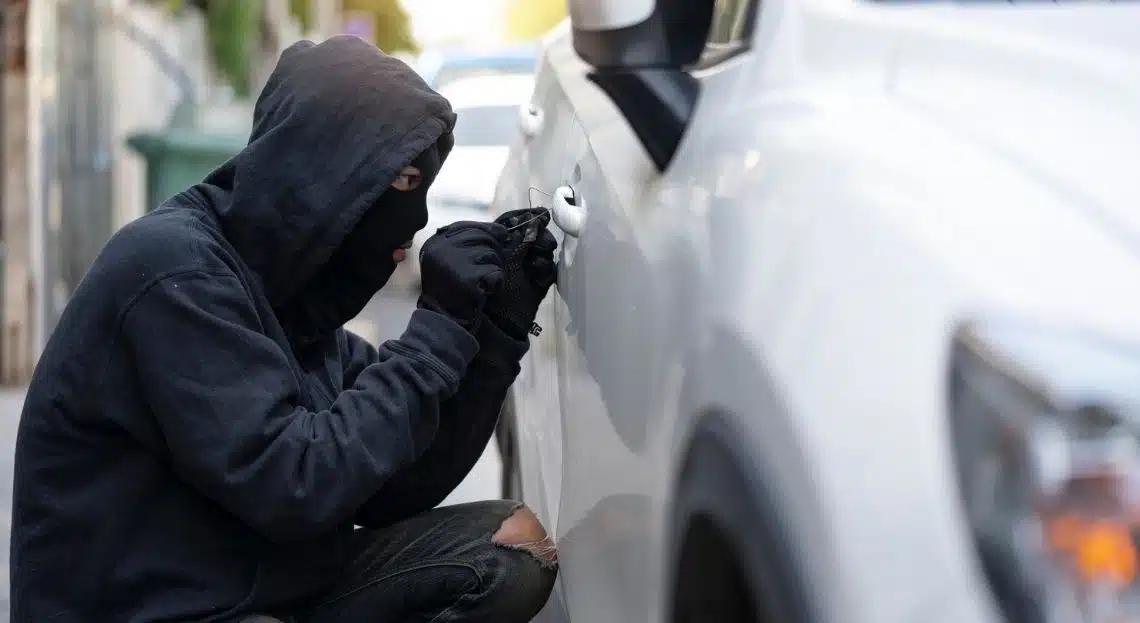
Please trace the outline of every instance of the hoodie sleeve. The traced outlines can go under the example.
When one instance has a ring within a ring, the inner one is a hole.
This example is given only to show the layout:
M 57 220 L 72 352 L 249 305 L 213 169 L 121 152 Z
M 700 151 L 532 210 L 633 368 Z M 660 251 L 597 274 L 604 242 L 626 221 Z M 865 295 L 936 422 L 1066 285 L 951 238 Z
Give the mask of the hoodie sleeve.
M 485 319 L 478 331 L 479 353 L 469 366 L 456 394 L 441 404 L 438 431 L 427 450 L 413 463 L 392 476 L 368 501 L 356 516 L 358 525 L 376 528 L 386 526 L 437 506 L 461 483 L 481 456 L 492 436 L 507 392 L 520 370 L 519 362 L 528 350 L 529 342 L 514 340 Z M 351 358 L 345 372 L 349 375 L 366 368 L 376 355 L 374 349 L 358 336 L 348 334 L 348 347 Z
M 426 311 L 416 311 L 401 339 L 387 342 L 359 373 L 352 388 L 342 392 L 327 411 L 312 411 L 299 406 L 299 382 L 287 353 L 261 331 L 260 320 L 236 276 L 188 272 L 161 279 L 140 295 L 124 314 L 123 330 L 143 391 L 165 437 L 172 466 L 187 481 L 272 540 L 285 542 L 317 536 L 351 520 L 355 511 L 393 476 L 426 450 L 438 428 L 440 404 L 455 392 L 479 344 L 465 330 L 445 317 Z

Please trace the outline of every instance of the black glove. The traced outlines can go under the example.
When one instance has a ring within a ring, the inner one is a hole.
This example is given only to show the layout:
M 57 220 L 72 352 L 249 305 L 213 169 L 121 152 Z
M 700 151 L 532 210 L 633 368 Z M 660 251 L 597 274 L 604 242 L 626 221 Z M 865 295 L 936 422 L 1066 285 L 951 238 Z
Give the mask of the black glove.
M 472 332 L 476 330 L 488 295 L 500 289 L 504 278 L 502 253 L 509 234 L 504 227 L 495 223 L 461 221 L 442 227 L 424 243 L 420 256 L 421 290 L 418 306 L 450 317 Z
M 554 255 L 557 243 L 552 233 L 547 229 L 550 219 L 550 212 L 544 208 L 515 210 L 505 213 L 495 221 L 510 232 L 504 247 L 503 288 L 488 298 L 485 310 L 488 319 L 506 334 L 524 342 L 531 330 L 539 305 L 556 279 L 556 269 Z

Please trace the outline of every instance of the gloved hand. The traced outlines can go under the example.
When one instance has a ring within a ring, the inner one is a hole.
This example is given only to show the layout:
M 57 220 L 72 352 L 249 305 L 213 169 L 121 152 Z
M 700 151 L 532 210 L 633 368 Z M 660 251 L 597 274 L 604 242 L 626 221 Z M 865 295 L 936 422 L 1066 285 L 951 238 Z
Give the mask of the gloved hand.
M 488 298 L 485 310 L 488 319 L 508 335 L 521 341 L 527 340 L 539 306 L 557 277 L 554 256 L 557 243 L 552 233 L 547 229 L 550 219 L 550 212 L 544 208 L 515 210 L 505 213 L 494 221 L 510 232 L 503 249 L 503 263 L 504 278 L 503 287 Z
M 500 291 L 504 278 L 502 253 L 508 237 L 505 227 L 499 224 L 467 221 L 461 221 L 441 228 L 425 242 L 420 254 L 421 290 L 418 306 L 450 317 L 473 333 L 476 330 L 488 295 Z

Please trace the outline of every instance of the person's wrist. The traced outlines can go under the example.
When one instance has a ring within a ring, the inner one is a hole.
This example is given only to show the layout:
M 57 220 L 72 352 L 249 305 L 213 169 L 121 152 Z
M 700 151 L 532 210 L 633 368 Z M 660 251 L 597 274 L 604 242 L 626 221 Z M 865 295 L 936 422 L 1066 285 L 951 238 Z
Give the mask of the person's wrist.
M 476 333 L 481 323 L 482 318 L 481 314 L 476 313 L 473 318 L 462 318 L 452 317 L 455 322 L 472 334 Z
M 496 308 L 486 310 L 486 316 L 500 331 L 515 339 L 524 341 L 528 339 L 535 314 L 529 314 L 520 313 L 516 310 Z
M 473 310 L 469 313 L 464 313 L 459 311 L 453 307 L 442 304 L 437 298 L 425 293 L 421 293 L 418 303 L 419 307 L 439 314 L 447 317 L 457 324 L 473 333 L 478 327 L 481 315 L 478 310 Z
M 513 322 L 503 319 L 498 319 L 488 316 L 488 322 L 492 324 L 501 332 L 512 339 L 518 341 L 527 341 L 529 337 L 529 330 L 524 330 Z

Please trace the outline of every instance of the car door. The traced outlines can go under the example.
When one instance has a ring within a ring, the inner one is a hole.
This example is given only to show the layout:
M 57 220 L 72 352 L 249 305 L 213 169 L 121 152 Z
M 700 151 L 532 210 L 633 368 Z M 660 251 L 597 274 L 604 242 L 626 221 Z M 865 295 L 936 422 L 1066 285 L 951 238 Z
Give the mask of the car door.
M 557 361 L 559 327 L 565 315 L 557 310 L 564 305 L 555 286 L 539 308 L 535 321 L 544 330 L 532 338 L 530 354 L 524 359 L 512 393 L 513 409 L 516 414 L 515 431 L 520 464 L 521 496 L 533 509 L 549 531 L 557 535 L 562 469 L 561 388 L 559 384 Z M 565 51 L 556 42 L 546 45 L 539 63 L 535 86 L 530 102 L 520 110 L 520 138 L 504 175 L 510 178 L 508 201 L 496 200 L 497 211 L 535 206 L 550 207 L 553 192 L 568 175 L 584 148 L 582 136 L 574 131 L 575 121 L 559 71 Z M 555 227 L 553 231 L 563 247 L 563 233 Z M 557 42 L 557 33 L 550 36 Z
M 652 481 L 646 456 L 658 411 L 656 401 L 669 361 L 669 341 L 663 338 L 670 314 L 654 258 L 646 255 L 645 238 L 657 235 L 640 208 L 651 205 L 660 175 L 617 108 L 586 76 L 587 68 L 575 55 L 564 67 L 567 94 L 575 112 L 575 128 L 586 147 L 559 186 L 552 201 L 555 225 L 564 235 L 556 312 L 560 314 L 557 354 L 562 430 L 562 484 L 559 517 L 561 580 L 567 609 L 572 621 L 646 621 L 648 604 L 655 600 L 644 531 L 653 523 L 648 494 Z
M 562 481 L 559 517 L 561 580 L 568 614 L 575 621 L 663 621 L 662 600 L 664 512 L 671 469 L 671 428 L 683 377 L 685 330 L 696 307 L 704 254 L 697 219 L 688 206 L 695 193 L 708 193 L 716 178 L 707 173 L 708 163 L 681 152 L 674 162 L 685 163 L 660 173 L 618 109 L 605 94 L 586 79 L 587 67 L 576 58 L 564 71 L 566 88 L 586 148 L 556 192 L 552 202 L 555 223 L 564 235 L 558 295 L 560 313 L 557 355 L 562 431 Z M 694 73 L 700 80 L 718 80 L 712 99 L 702 101 L 701 109 L 715 115 L 737 68 L 721 66 L 736 52 L 749 31 L 750 0 L 719 0 L 708 47 L 708 61 Z M 702 151 L 709 148 L 699 136 L 687 136 L 680 149 Z

